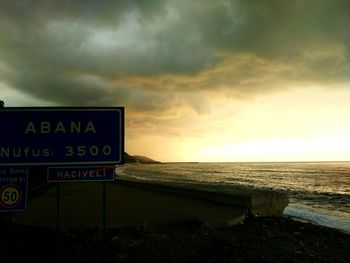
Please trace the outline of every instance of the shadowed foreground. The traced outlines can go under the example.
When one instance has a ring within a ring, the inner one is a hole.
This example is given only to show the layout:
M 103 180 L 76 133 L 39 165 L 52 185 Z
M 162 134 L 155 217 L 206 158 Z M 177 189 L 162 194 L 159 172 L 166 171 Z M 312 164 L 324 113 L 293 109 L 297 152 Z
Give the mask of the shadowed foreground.
M 12 228 L 10 243 L 0 245 L 0 262 L 13 261 L 58 262 L 221 262 L 350 262 L 350 236 L 337 230 L 300 222 L 284 217 L 248 217 L 242 222 L 246 214 L 243 208 L 221 203 L 168 193 L 173 188 L 167 188 L 165 192 L 153 191 L 154 186 L 144 185 L 140 187 L 112 183 L 107 186 L 107 231 L 101 230 L 101 184 L 65 184 L 61 186 L 61 231 L 56 230 L 56 187 L 51 187 L 30 197 L 27 211 L 12 216 L 16 224 Z M 253 202 L 252 209 L 262 207 L 269 212 L 263 204 Z M 221 199 L 226 196 L 210 194 L 210 198 Z M 2 241 L 4 241 L 4 231 L 0 231 Z M 184 190 L 181 194 L 190 194 Z M 278 200 L 270 199 L 278 204 Z M 5 223 L 1 222 L 2 230 Z
M 291 219 L 281 217 L 279 218 L 255 217 L 246 219 L 243 223 L 229 227 L 207 227 L 196 221 L 191 221 L 154 228 L 150 227 L 124 227 L 108 229 L 104 232 L 96 228 L 78 228 L 63 232 L 59 232 L 52 229 L 39 228 L 17 225 L 13 231 L 11 244 L 2 246 L 0 250 L 0 257 L 2 261 L 11 260 L 26 260 L 30 259 L 34 262 L 170 262 L 349 262 L 350 256 L 350 236 L 336 230 L 310 224 L 298 222 Z

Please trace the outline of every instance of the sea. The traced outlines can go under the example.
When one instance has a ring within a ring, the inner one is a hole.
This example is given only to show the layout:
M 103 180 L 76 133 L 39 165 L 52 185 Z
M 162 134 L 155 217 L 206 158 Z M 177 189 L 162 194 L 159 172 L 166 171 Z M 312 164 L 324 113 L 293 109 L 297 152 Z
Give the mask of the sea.
M 171 163 L 149 164 L 135 164 L 118 167 L 116 171 L 117 176 L 123 177 L 135 180 L 161 182 L 174 185 L 201 186 L 221 191 L 230 191 L 230 189 L 270 190 L 287 193 L 290 202 L 284 211 L 284 215 L 302 219 L 321 225 L 338 229 L 344 232 L 350 233 L 350 162 L 289 162 L 283 163 Z

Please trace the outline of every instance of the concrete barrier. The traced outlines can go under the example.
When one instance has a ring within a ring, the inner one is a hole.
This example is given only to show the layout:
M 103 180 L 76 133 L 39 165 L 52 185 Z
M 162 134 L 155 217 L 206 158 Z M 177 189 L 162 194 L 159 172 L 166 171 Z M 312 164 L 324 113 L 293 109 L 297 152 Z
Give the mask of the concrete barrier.
M 226 192 L 220 192 L 196 187 L 189 185 L 185 187 L 154 183 L 118 179 L 114 182 L 107 183 L 106 200 L 106 219 L 107 227 L 113 227 L 131 225 L 161 225 L 193 220 L 200 221 L 205 224 L 218 226 L 231 225 L 242 222 L 248 214 L 257 214 L 265 216 L 281 216 L 288 203 L 288 198 L 284 195 L 271 192 L 240 191 Z M 60 189 L 60 213 L 59 222 L 62 229 L 78 227 L 94 227 L 102 225 L 102 183 L 62 183 Z M 56 227 L 56 188 L 54 187 L 29 199 L 27 211 L 14 215 L 15 222 L 43 227 Z
M 145 189 L 152 191 L 170 193 L 183 196 L 229 205 L 246 209 L 248 213 L 252 215 L 271 216 L 282 216 L 284 209 L 288 206 L 289 202 L 288 196 L 284 193 L 280 193 L 271 191 L 264 191 L 236 189 L 230 189 L 230 191 L 222 191 L 213 187 L 210 188 L 205 186 L 198 185 L 177 185 L 177 186 L 164 183 L 160 183 L 143 181 L 139 181 L 123 179 L 117 179 L 115 183 Z

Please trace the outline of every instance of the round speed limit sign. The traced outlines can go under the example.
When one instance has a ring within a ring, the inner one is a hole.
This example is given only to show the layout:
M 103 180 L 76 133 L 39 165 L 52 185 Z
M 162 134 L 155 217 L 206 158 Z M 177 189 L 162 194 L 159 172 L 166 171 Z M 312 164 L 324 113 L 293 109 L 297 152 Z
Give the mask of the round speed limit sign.
M 16 206 L 20 203 L 22 196 L 22 192 L 20 188 L 16 185 L 4 185 L 0 190 L 0 204 L 4 207 L 8 208 L 12 208 Z

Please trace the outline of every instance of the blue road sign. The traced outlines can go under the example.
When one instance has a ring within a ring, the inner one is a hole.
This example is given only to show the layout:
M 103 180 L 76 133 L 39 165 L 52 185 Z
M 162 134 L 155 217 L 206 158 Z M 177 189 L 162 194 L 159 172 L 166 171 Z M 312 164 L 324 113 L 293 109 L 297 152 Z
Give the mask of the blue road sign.
M 109 107 L 107 108 L 5 108 L 0 110 L 0 121 L 1 125 L 0 134 L 0 165 L 65 165 L 88 164 L 104 165 L 109 164 L 122 164 L 124 160 L 124 107 Z
M 98 181 L 113 181 L 115 173 L 115 166 L 83 166 L 85 167 L 77 166 L 72 167 L 48 167 L 47 178 L 47 182 L 65 182 Z
M 2 167 L 0 170 L 0 212 L 21 211 L 26 209 L 27 200 L 28 178 L 28 168 L 16 167 L 9 168 L 7 167 Z

